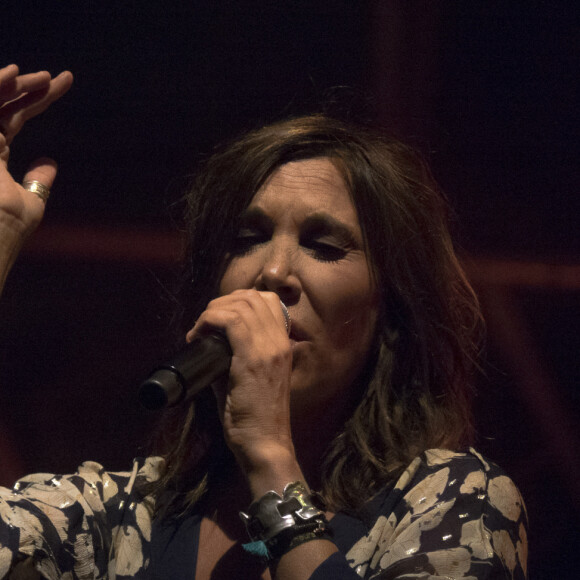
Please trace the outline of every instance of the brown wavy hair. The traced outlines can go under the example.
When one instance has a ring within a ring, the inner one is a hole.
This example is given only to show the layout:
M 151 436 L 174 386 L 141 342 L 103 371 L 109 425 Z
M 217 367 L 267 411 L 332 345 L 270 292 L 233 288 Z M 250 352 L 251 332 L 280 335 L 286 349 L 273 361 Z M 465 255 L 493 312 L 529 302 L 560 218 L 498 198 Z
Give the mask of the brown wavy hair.
M 296 118 L 267 126 L 245 135 L 214 154 L 204 165 L 186 198 L 187 249 L 185 255 L 181 318 L 184 331 L 201 313 L 210 299 L 216 295 L 227 253 L 237 236 L 238 218 L 268 177 L 278 168 L 288 162 L 318 157 L 330 157 L 342 174 L 358 214 L 372 274 L 382 297 L 382 314 L 362 396 L 348 421 L 327 450 L 321 476 L 322 492 L 333 509 L 357 507 L 398 476 L 414 457 L 428 448 L 461 449 L 471 441 L 473 433 L 470 405 L 470 387 L 481 335 L 482 321 L 478 301 L 457 259 L 449 232 L 447 203 L 423 161 L 412 149 L 371 129 L 358 127 L 320 115 Z M 162 421 L 156 449 L 167 458 L 168 470 L 157 489 L 171 488 L 182 492 L 182 507 L 200 500 L 206 487 L 219 484 L 234 465 L 223 440 L 211 390 L 192 403 L 168 412 Z

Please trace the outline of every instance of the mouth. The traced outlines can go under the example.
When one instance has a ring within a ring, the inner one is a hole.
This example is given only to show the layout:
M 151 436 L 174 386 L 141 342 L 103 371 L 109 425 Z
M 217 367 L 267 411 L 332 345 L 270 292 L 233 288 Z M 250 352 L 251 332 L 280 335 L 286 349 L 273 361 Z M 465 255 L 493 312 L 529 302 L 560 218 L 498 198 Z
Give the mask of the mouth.
M 289 338 L 292 344 L 308 340 L 308 336 L 306 332 L 302 328 L 300 324 L 293 320 L 292 322 L 291 330 L 289 334 Z

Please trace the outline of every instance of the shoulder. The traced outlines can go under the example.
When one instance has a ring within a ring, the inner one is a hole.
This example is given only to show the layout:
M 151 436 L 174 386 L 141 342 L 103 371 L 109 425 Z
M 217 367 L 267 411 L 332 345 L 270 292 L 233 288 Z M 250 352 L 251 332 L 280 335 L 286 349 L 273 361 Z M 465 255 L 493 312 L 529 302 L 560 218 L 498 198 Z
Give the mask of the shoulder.
M 85 461 L 79 466 L 74 474 L 60 475 L 49 473 L 40 473 L 30 474 L 19 479 L 14 487 L 21 490 L 37 485 L 57 485 L 57 482 L 65 480 L 77 483 L 83 483 L 90 486 L 97 485 L 108 485 L 111 480 L 121 483 L 124 482 L 128 483 L 131 478 L 140 479 L 150 482 L 156 481 L 164 471 L 165 461 L 160 457 L 134 458 L 131 471 L 112 472 L 105 469 L 100 463 L 93 461 Z
M 428 450 L 416 458 L 406 469 L 395 484 L 393 492 L 406 496 L 408 501 L 413 501 L 412 490 L 421 490 L 440 500 L 445 497 L 457 497 L 464 495 L 480 494 L 484 492 L 490 495 L 489 500 L 500 508 L 506 497 L 520 504 L 518 509 L 523 510 L 523 503 L 516 486 L 502 468 L 485 458 L 472 448 L 465 452 L 458 452 L 442 449 L 434 449 Z
M 451 502 L 455 504 L 470 504 L 472 510 L 475 506 L 487 516 L 487 523 L 491 524 L 498 519 L 514 522 L 526 520 L 525 504 L 516 485 L 503 469 L 494 463 L 486 459 L 474 449 L 461 453 L 439 449 L 427 450 L 411 464 L 395 485 L 395 490 L 400 490 L 406 508 L 417 514 L 425 503 Z
M 364 559 L 377 570 L 391 569 L 396 570 L 414 566 L 429 572 L 456 577 L 486 578 L 489 569 L 510 571 L 507 577 L 524 578 L 527 556 L 527 518 L 523 501 L 516 486 L 503 470 L 472 449 L 464 453 L 433 448 L 414 459 L 391 489 L 384 492 L 375 506 L 375 520 L 369 534 L 355 545 L 351 551 L 361 557 L 363 545 Z
M 28 556 L 34 556 L 38 562 L 39 569 L 50 578 L 55 570 L 68 571 L 70 566 L 80 565 L 103 571 L 107 569 L 107 559 L 112 546 L 116 548 L 117 538 L 123 539 L 126 535 L 114 533 L 120 526 L 131 529 L 148 540 L 150 534 L 152 501 L 139 491 L 139 483 L 155 482 L 162 474 L 165 462 L 159 458 L 135 459 L 131 472 L 110 472 L 98 463 L 90 461 L 83 463 L 74 474 L 62 475 L 43 473 L 32 474 L 18 480 L 12 489 L 0 489 L 0 543 L 4 547 L 0 559 L 0 570 L 11 565 L 18 553 Z
M 125 472 L 114 472 L 108 471 L 99 463 L 92 461 L 87 461 L 81 464 L 73 474 L 63 475 L 47 473 L 39 473 L 27 475 L 16 482 L 12 490 L 19 495 L 31 499 L 41 497 L 45 500 L 52 495 L 71 495 L 82 503 L 88 503 L 87 508 L 98 503 L 106 504 L 121 496 L 130 496 L 140 483 L 147 483 L 156 481 L 162 475 L 165 464 L 163 459 L 159 457 L 138 458 L 133 461 L 132 470 Z
M 429 506 L 450 501 L 455 503 L 467 497 L 478 502 L 487 502 L 509 519 L 515 520 L 525 514 L 525 507 L 521 496 L 515 484 L 502 468 L 485 458 L 472 448 L 464 453 L 442 449 L 429 449 L 414 459 L 403 472 L 394 485 L 380 495 L 380 503 L 374 500 L 379 512 L 409 510 L 413 513 L 422 513 Z M 484 503 L 479 503 L 483 509 Z

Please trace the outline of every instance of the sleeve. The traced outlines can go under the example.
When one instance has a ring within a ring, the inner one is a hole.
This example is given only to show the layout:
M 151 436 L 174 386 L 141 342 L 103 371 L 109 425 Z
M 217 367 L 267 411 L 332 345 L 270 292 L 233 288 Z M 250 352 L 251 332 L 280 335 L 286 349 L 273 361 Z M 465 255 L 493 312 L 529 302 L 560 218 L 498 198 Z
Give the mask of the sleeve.
M 527 578 L 527 517 L 523 501 L 515 485 L 498 467 L 487 462 L 473 450 L 468 454 L 459 454 L 441 450 L 431 450 L 415 461 L 397 483 L 394 493 L 400 495 L 393 507 L 379 516 L 369 533 L 355 544 L 347 554 L 348 563 L 361 577 L 385 580 L 427 580 L 441 578 L 480 580 L 502 579 L 521 580 Z
M 115 553 L 115 539 L 126 522 L 128 513 L 133 516 L 139 510 L 131 509 L 131 495 L 133 486 L 139 474 L 137 462 L 132 473 L 107 473 L 100 464 L 93 462 L 84 462 L 75 475 L 61 476 L 49 474 L 39 474 L 28 476 L 18 481 L 12 490 L 0 489 L 0 578 L 5 578 L 16 564 L 25 561 L 33 563 L 36 570 L 46 579 L 95 580 L 107 577 L 111 552 Z
M 356 580 L 361 578 L 349 565 L 343 554 L 337 552 L 326 559 L 321 565 L 317 567 L 315 571 L 310 578 L 310 580 Z

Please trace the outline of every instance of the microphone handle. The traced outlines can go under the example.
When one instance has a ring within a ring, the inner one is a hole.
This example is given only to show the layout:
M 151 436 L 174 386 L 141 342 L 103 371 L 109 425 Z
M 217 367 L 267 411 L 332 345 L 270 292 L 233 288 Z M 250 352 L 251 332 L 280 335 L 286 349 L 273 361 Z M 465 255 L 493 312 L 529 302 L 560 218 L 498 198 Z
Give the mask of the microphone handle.
M 195 339 L 184 347 L 170 362 L 160 365 L 151 374 L 141 385 L 139 391 L 139 400 L 142 406 L 150 410 L 155 410 L 175 405 L 183 401 L 191 398 L 222 375 L 229 371 L 232 353 L 229 343 L 224 335 L 216 332 L 201 338 Z
M 199 392 L 218 378 L 229 371 L 232 355 L 231 348 L 224 333 L 215 331 L 209 335 L 195 339 L 184 347 L 171 361 L 156 368 L 147 379 L 141 384 L 139 392 L 139 401 L 146 409 L 155 410 L 168 406 L 173 406 L 185 400 L 189 400 Z M 288 336 L 291 329 L 291 319 L 287 308 L 281 299 L 280 304 Z

